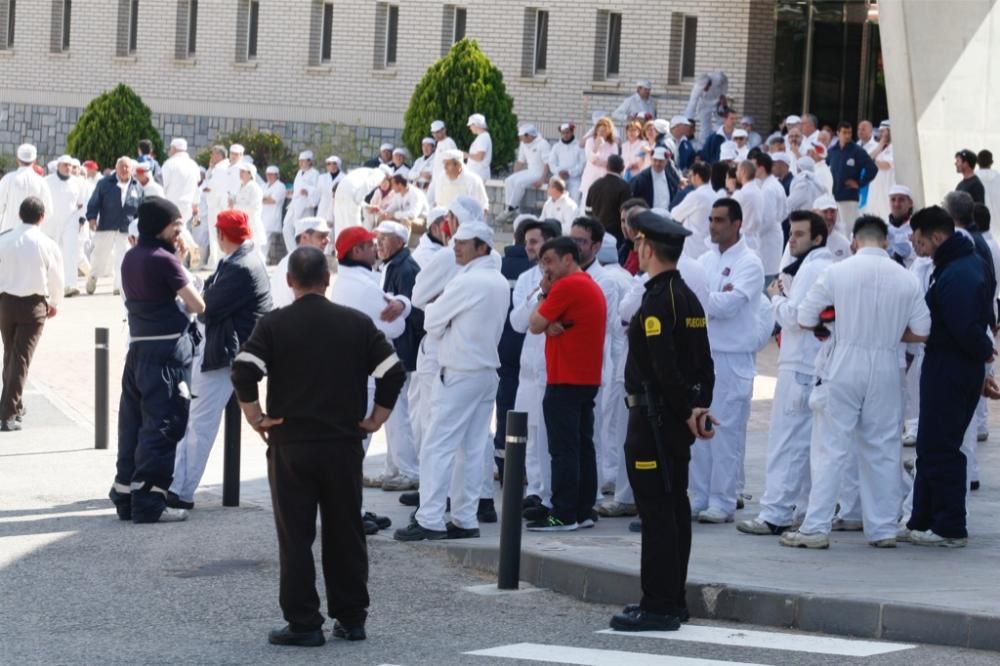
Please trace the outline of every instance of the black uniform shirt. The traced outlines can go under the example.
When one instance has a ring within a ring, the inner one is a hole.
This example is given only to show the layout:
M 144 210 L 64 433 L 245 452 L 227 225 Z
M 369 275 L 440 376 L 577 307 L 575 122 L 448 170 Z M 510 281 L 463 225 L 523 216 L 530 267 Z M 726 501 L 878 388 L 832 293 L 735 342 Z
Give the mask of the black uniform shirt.
M 709 407 L 714 386 L 714 368 L 708 340 L 705 313 L 697 298 L 675 269 L 659 274 L 648 281 L 640 309 L 632 319 L 628 331 L 629 348 L 625 374 L 626 391 L 630 394 L 643 394 L 643 382 L 649 382 L 654 393 L 662 398 L 664 416 L 673 415 L 683 421 L 690 417 L 692 407 Z M 700 386 L 696 396 L 691 389 Z

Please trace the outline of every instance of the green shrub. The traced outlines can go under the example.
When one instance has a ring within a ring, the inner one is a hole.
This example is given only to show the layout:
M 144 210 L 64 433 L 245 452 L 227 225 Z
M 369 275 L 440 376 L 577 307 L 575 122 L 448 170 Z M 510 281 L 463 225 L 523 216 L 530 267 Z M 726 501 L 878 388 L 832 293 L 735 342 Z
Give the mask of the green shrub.
M 149 139 L 153 144 L 153 150 L 160 161 L 166 159 L 160 133 L 153 127 L 150 110 L 133 90 L 124 84 L 119 84 L 116 88 L 100 95 L 90 102 L 67 137 L 67 153 L 75 156 L 82 160 L 94 160 L 103 168 L 113 167 L 119 156 L 137 156 L 137 145 L 140 139 Z
M 433 120 L 445 121 L 449 134 L 460 147 L 467 150 L 474 137 L 465 124 L 472 113 L 482 113 L 486 118 L 493 145 L 493 168 L 504 168 L 515 159 L 517 147 L 517 118 L 513 111 L 513 101 L 506 91 L 501 72 L 479 48 L 475 41 L 467 38 L 454 44 L 448 54 L 430 67 L 414 90 L 404 118 L 403 141 L 413 156 L 421 155 L 421 139 L 429 134 L 429 127 Z
M 244 127 L 232 133 L 218 137 L 213 141 L 212 145 L 223 145 L 228 149 L 233 144 L 240 144 L 244 146 L 247 155 L 252 157 L 256 166 L 262 177 L 267 166 L 274 165 L 278 166 L 281 172 L 280 178 L 285 182 L 292 182 L 298 170 L 297 157 L 284 143 L 280 136 L 269 131 L 261 130 L 251 127 Z M 203 167 L 208 168 L 211 146 L 202 147 L 195 157 L 196 162 Z

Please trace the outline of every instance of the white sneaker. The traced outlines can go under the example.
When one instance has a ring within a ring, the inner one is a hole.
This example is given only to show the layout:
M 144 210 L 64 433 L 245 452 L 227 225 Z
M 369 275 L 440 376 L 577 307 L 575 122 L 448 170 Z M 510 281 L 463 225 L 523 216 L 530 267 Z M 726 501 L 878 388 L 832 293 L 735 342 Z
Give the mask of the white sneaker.
M 97 285 L 97 278 L 92 275 L 87 277 L 85 288 L 87 294 L 91 295 L 95 293 Z
M 363 476 L 363 487 L 370 488 L 381 488 L 384 480 L 385 479 L 384 475 L 380 475 L 373 477 Z
M 187 510 L 167 507 L 159 517 L 158 522 L 167 523 L 181 522 L 187 520 L 189 514 Z
M 960 548 L 967 546 L 968 538 L 948 538 L 938 535 L 931 530 L 922 531 L 913 529 L 910 533 L 910 542 L 915 545 L 928 546 L 936 546 L 950 548 Z
M 897 539 L 893 537 L 889 537 L 872 541 L 869 541 L 869 545 L 876 548 L 897 548 Z
M 790 547 L 816 549 L 825 549 L 829 548 L 829 537 L 825 534 L 819 533 L 813 534 L 809 534 L 798 531 L 788 531 L 779 536 L 779 543 L 784 546 Z
M 774 525 L 758 517 L 750 520 L 745 520 L 738 522 L 736 526 L 738 531 L 747 534 L 771 536 L 780 534 L 791 528 L 788 526 L 780 526 Z
M 902 439 L 902 443 L 904 447 L 913 447 L 916 445 L 917 437 L 915 433 L 908 432 L 903 435 Z
M 381 485 L 382 490 L 387 491 L 404 491 L 415 490 L 419 488 L 418 480 L 402 475 L 395 476 L 383 479 Z
M 734 514 L 726 512 L 716 507 L 710 507 L 698 514 L 698 522 L 716 524 L 729 523 L 734 521 Z
M 598 514 L 603 517 L 612 517 L 635 516 L 638 512 L 635 504 L 622 503 L 614 500 L 603 500 L 597 507 Z
M 899 542 L 911 542 L 911 531 L 907 528 L 905 523 L 900 523 L 897 528 L 896 541 Z
M 863 522 L 859 520 L 855 520 L 836 518 L 832 522 L 831 527 L 832 531 L 862 531 L 863 527 Z

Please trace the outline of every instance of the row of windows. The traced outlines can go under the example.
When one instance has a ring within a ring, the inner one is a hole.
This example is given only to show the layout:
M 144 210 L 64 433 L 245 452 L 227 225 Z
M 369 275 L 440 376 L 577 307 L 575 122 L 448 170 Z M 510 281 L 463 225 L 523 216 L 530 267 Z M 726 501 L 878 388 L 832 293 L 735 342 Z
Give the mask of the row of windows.
M 620 73 L 622 34 L 622 13 L 599 10 L 597 14 L 597 33 L 595 43 L 593 78 L 598 81 L 616 78 Z M 544 76 L 547 67 L 548 38 L 550 11 L 527 7 L 524 14 L 524 38 L 522 50 L 522 77 Z M 670 84 L 694 76 L 697 27 L 697 17 L 674 13 L 671 18 L 672 40 Z M 396 65 L 399 27 L 399 6 L 386 2 L 376 2 L 374 69 L 385 69 Z M 316 1 L 312 6 L 309 65 L 331 63 L 333 52 L 334 1 Z M 251 62 L 257 57 L 260 10 L 260 0 L 237 0 L 237 38 L 235 58 L 237 62 Z M 179 60 L 192 59 L 196 56 L 199 0 L 178 0 L 175 40 L 175 58 Z M 116 48 L 117 56 L 134 56 L 138 47 L 138 26 L 139 0 L 119 0 Z M 53 3 L 51 52 L 64 52 L 70 48 L 72 0 L 57 0 Z M 444 5 L 442 21 L 441 55 L 466 35 L 467 9 L 453 5 Z M 0 49 L 10 49 L 14 45 L 16 0 L 0 0 Z

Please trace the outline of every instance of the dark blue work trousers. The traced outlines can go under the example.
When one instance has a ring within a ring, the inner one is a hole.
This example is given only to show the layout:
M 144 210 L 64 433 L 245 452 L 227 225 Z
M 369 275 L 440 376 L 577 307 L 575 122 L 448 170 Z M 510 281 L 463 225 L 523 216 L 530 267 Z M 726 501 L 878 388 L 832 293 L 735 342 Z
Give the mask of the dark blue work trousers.
M 577 523 L 590 518 L 597 494 L 597 470 L 594 437 L 594 409 L 598 386 L 560 385 L 549 384 L 546 388 L 543 400 L 543 410 L 551 460 L 552 482 L 552 515 L 566 524 Z

